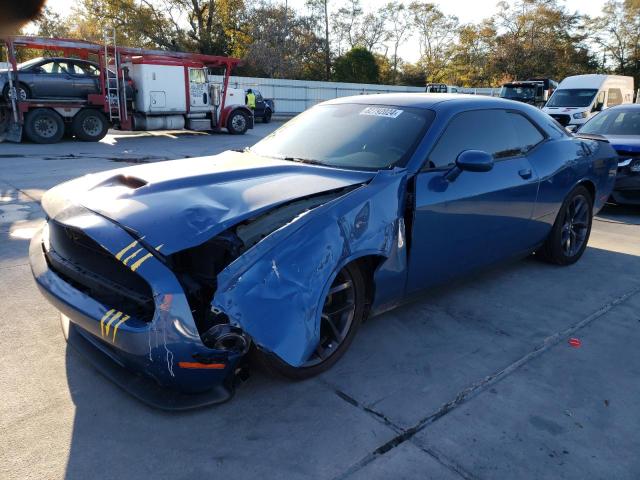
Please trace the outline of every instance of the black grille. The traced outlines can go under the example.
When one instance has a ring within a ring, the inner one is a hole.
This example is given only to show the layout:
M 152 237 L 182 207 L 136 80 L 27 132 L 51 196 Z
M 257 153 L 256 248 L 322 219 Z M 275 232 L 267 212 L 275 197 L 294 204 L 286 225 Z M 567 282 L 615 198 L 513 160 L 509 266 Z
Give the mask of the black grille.
M 46 255 L 50 268 L 73 286 L 106 306 L 113 307 L 129 315 L 144 321 L 149 321 L 153 318 L 154 306 L 152 290 L 144 279 L 117 260 L 88 236 L 78 229 L 62 225 L 54 221 L 49 221 L 49 234 L 50 248 Z
M 568 115 L 562 114 L 551 114 L 550 116 L 560 123 L 561 125 L 566 127 L 570 123 L 571 119 L 572 118 Z

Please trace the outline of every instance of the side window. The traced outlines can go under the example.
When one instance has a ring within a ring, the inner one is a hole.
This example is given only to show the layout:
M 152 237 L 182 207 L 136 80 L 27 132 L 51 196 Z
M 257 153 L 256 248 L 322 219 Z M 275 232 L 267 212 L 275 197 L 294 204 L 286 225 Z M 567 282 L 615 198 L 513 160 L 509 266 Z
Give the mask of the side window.
M 75 74 L 79 75 L 98 76 L 100 71 L 93 65 L 88 63 L 84 63 L 76 62 L 75 65 Z
M 73 74 L 74 72 L 73 64 L 70 63 L 65 61 L 61 61 L 59 62 L 55 62 L 55 63 L 58 67 L 58 71 L 54 73 L 68 73 Z
M 462 113 L 453 118 L 429 156 L 427 166 L 431 168 L 438 168 L 453 165 L 459 154 L 466 150 L 481 150 L 493 155 L 495 159 L 500 159 L 521 154 L 523 144 L 520 137 L 517 133 L 514 124 L 514 118 L 517 114 L 512 114 L 504 110 L 477 110 Z M 540 139 L 544 137 L 529 122 L 529 126 L 537 132 Z M 535 132 L 530 132 L 531 139 L 535 136 Z M 524 117 L 517 115 L 524 120 L 528 122 Z
M 544 140 L 543 134 L 533 125 L 529 119 L 522 115 L 514 112 L 508 112 L 507 114 L 512 124 L 512 128 L 515 130 L 518 141 L 523 153 L 525 153 Z
M 622 94 L 621 89 L 617 88 L 610 88 L 608 91 L 608 101 L 607 105 L 609 106 L 613 106 L 622 104 Z
M 190 82 L 195 83 L 202 84 L 206 83 L 206 79 L 204 71 L 205 70 L 193 68 L 189 70 L 189 78 Z
M 41 73 L 45 73 L 49 74 L 54 73 L 58 73 L 58 64 L 52 61 L 50 61 L 42 64 L 38 67 L 38 69 Z

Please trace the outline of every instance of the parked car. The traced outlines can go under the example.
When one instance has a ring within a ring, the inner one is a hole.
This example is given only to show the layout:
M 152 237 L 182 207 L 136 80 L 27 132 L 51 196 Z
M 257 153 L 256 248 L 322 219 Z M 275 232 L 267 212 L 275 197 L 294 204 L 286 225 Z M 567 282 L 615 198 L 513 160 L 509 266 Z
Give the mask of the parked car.
M 49 220 L 30 243 L 30 263 L 40 291 L 61 311 L 64 334 L 100 371 L 138 397 L 162 409 L 188 408 L 229 399 L 250 349 L 265 366 L 292 378 L 307 378 L 328 369 L 347 351 L 362 321 L 439 284 L 504 260 L 532 254 L 559 265 L 573 264 L 584 254 L 594 214 L 611 194 L 618 156 L 607 141 L 572 137 L 536 107 L 495 98 L 463 95 L 426 95 L 418 93 L 347 97 L 325 102 L 306 111 L 245 151 L 228 151 L 217 156 L 137 166 L 94 174 L 59 185 L 46 193 L 41 202 Z
M 588 136 L 593 135 L 600 135 L 605 137 L 617 152 L 619 157 L 616 181 L 611 197 L 615 203 L 640 205 L 640 104 L 632 104 L 613 107 L 599 114 L 591 119 L 578 130 L 578 135 Z
M 260 91 L 252 88 L 252 92 L 255 94 L 256 100 L 256 106 L 254 112 L 254 117 L 261 119 L 263 123 L 269 123 L 275 110 L 274 102 L 273 99 L 264 98 Z M 247 92 L 245 90 L 245 95 Z
M 68 58 L 46 58 L 38 57 L 25 62 L 18 65 L 18 84 L 14 87 L 19 99 L 24 100 L 35 98 L 41 99 L 62 98 L 85 98 L 90 94 L 101 93 L 99 81 L 100 69 L 97 63 L 84 60 Z M 11 92 L 5 69 L 5 73 L 0 73 L 0 91 L 5 99 L 9 99 Z M 127 87 L 127 99 L 133 98 L 133 90 L 129 81 Z M 110 71 L 110 77 L 113 81 L 114 73 Z
M 590 74 L 567 77 L 563 80 L 548 101 L 543 110 L 565 127 L 577 128 L 598 112 L 613 106 L 632 103 L 634 92 L 634 81 L 633 77 L 614 75 Z

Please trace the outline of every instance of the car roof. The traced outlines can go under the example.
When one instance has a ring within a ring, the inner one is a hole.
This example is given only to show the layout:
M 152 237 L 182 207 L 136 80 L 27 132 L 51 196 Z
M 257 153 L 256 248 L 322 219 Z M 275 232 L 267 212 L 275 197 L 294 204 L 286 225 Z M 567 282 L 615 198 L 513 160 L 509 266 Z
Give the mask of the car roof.
M 90 64 L 97 65 L 96 63 L 88 60 L 76 58 L 66 57 L 37 57 L 33 59 L 30 60 L 51 61 L 68 61 L 80 63 L 86 63 Z
M 386 105 L 402 107 L 411 107 L 429 109 L 435 110 L 487 108 L 498 108 L 523 109 L 527 106 L 520 102 L 494 97 L 478 95 L 466 94 L 422 93 L 388 93 L 386 94 L 361 95 L 346 97 L 342 97 L 324 102 L 324 104 L 353 104 Z

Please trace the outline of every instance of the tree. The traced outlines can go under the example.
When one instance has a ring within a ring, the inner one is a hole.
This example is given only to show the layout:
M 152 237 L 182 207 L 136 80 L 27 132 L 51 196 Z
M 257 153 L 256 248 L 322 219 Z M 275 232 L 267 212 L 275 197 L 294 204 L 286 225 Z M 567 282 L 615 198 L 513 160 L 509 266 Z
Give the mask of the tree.
M 312 16 L 318 19 L 318 23 L 323 27 L 324 57 L 325 65 L 325 80 L 329 80 L 331 76 L 331 58 L 330 35 L 330 31 L 328 5 L 329 0 L 307 0 L 307 6 L 312 10 Z
M 363 47 L 368 50 L 373 51 L 384 44 L 389 38 L 389 33 L 387 29 L 387 10 L 382 8 L 375 12 L 364 13 L 360 4 L 360 0 L 350 0 L 347 7 L 340 8 L 332 17 L 332 28 L 335 37 L 334 40 L 336 50 L 340 55 L 344 48 L 350 49 L 358 46 Z
M 562 79 L 567 76 L 593 71 L 595 66 L 593 57 L 584 43 L 586 36 L 579 28 L 580 20 L 579 15 L 569 13 L 554 0 L 519 0 L 513 5 L 503 2 L 499 3 L 496 18 L 497 31 L 505 32 L 496 37 L 495 66 L 507 79 L 524 79 L 537 76 Z
M 595 33 L 593 40 L 595 44 L 604 58 L 602 67 L 606 68 L 606 56 L 612 61 L 614 71 L 619 74 L 635 76 L 636 83 L 640 82 L 640 0 L 628 0 L 624 1 L 610 0 L 603 7 L 602 15 L 586 22 L 587 27 Z
M 322 75 L 324 65 L 322 61 L 323 47 L 322 39 L 318 38 L 314 31 L 314 21 L 308 17 L 297 15 L 294 10 L 290 9 L 285 5 L 273 5 L 262 1 L 249 11 L 249 15 L 252 19 L 247 30 L 249 40 L 246 51 L 245 64 L 241 69 L 240 73 L 256 76 L 264 76 L 272 78 L 282 78 L 299 79 L 318 74 Z
M 334 63 L 334 77 L 335 81 L 361 83 L 379 83 L 379 67 L 373 54 L 368 50 L 362 47 L 355 47 L 342 56 L 337 58 Z
M 35 18 L 33 23 L 36 29 L 35 35 L 47 37 L 63 37 L 61 38 L 69 37 L 71 29 L 69 20 L 60 16 L 60 15 L 48 7 L 44 7 L 40 14 Z
M 392 50 L 393 52 L 391 60 L 392 66 L 392 72 L 391 81 L 395 84 L 397 80 L 399 62 L 398 51 L 401 45 L 405 43 L 411 32 L 411 12 L 404 4 L 394 1 L 387 4 L 384 8 L 386 12 L 386 17 L 390 23 L 390 27 L 388 35 L 388 39 L 392 44 Z
M 360 18 L 362 17 L 363 11 L 361 7 L 360 0 L 349 0 L 348 5 L 342 7 L 332 15 L 332 29 L 334 36 L 335 49 L 339 57 L 343 54 L 343 50 L 349 50 L 357 45 L 358 34 Z
M 433 82 L 445 81 L 445 70 L 449 61 L 451 50 L 455 40 L 458 23 L 457 17 L 444 15 L 433 3 L 412 2 L 409 7 L 413 17 L 413 25 L 418 33 L 421 57 L 419 63 L 422 67 L 426 77 Z
M 496 70 L 495 65 L 494 53 L 496 49 L 496 30 L 492 20 L 486 20 L 479 24 L 470 24 L 460 27 L 457 33 L 458 40 L 451 51 L 452 57 L 447 69 L 447 76 L 453 84 L 475 87 L 493 85 L 500 81 L 502 74 Z

